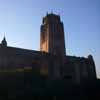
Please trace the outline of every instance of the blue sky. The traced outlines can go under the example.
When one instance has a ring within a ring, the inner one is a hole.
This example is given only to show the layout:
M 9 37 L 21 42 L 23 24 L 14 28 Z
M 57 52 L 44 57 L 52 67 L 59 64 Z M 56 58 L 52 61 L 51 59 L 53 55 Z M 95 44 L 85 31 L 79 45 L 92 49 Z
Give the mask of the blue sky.
M 0 41 L 1 41 L 4 35 L 4 32 L 6 32 L 6 38 L 9 46 L 11 46 L 36 50 L 39 50 L 40 42 L 40 26 L 42 22 L 42 19 L 46 14 L 48 11 L 49 13 L 53 11 L 56 14 L 60 14 L 62 20 L 64 24 L 65 37 L 66 49 L 66 54 L 70 55 L 79 56 L 83 56 L 87 57 L 90 54 L 92 54 L 94 58 L 96 64 L 96 68 L 98 76 L 99 78 L 100 76 L 100 60 L 99 62 L 100 56 L 100 9 L 100 0 L 0 0 Z

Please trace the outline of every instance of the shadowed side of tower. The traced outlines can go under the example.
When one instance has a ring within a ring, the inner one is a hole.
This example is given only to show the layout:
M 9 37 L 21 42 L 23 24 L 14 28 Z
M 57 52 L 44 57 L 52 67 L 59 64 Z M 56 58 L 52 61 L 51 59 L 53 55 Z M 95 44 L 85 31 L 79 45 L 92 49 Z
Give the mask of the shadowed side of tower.
M 41 38 L 40 41 L 40 51 L 42 51 L 50 53 L 56 55 L 62 56 L 66 55 L 65 45 L 64 34 L 64 30 L 63 23 L 62 23 L 59 15 L 57 15 L 50 13 L 52 14 L 47 14 L 43 19 L 41 27 L 40 31 L 41 29 L 40 38 Z

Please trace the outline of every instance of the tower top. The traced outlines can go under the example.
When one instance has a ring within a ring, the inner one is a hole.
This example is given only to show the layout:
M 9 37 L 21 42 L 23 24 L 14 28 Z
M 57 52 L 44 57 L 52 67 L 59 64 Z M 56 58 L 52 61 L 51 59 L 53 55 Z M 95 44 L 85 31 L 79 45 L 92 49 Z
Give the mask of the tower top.
M 56 23 L 60 22 L 60 16 L 56 14 L 55 15 L 52 11 L 51 13 L 47 13 L 45 17 L 43 17 L 43 23 L 42 21 L 43 24 L 50 23 Z

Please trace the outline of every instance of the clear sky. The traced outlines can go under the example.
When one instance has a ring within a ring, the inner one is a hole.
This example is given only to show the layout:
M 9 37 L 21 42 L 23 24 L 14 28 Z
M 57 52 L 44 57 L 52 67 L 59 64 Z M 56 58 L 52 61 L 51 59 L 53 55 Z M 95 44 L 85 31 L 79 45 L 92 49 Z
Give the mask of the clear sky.
M 6 32 L 6 38 L 9 46 L 11 46 L 29 49 L 38 50 L 39 50 L 40 42 L 40 26 L 42 22 L 42 19 L 46 14 L 48 11 L 49 13 L 53 11 L 56 14 L 60 14 L 62 20 L 64 24 L 65 37 L 66 49 L 66 54 L 71 55 L 79 56 L 83 56 L 87 57 L 90 54 L 92 54 L 94 58 L 96 66 L 98 77 L 100 77 L 100 30 L 100 0 L 0 0 L 0 41 L 1 41 L 4 35 L 4 32 Z

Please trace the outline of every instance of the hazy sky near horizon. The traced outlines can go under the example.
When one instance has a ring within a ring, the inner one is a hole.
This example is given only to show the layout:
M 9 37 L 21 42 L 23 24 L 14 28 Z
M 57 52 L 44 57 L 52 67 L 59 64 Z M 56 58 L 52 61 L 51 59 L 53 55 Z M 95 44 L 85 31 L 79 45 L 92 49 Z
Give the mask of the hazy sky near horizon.
M 29 49 L 38 50 L 39 50 L 40 44 L 40 26 L 42 22 L 42 18 L 46 15 L 47 11 L 49 13 L 53 12 L 60 15 L 62 20 L 64 24 L 65 37 L 66 49 L 66 54 L 70 55 L 79 56 L 83 56 L 87 57 L 90 54 L 92 54 L 94 58 L 96 66 L 97 73 L 100 78 L 100 75 L 100 28 L 100 0 L 0 0 L 0 41 L 1 41 L 4 35 L 4 32 L 6 32 L 6 38 L 9 46 L 11 46 Z

